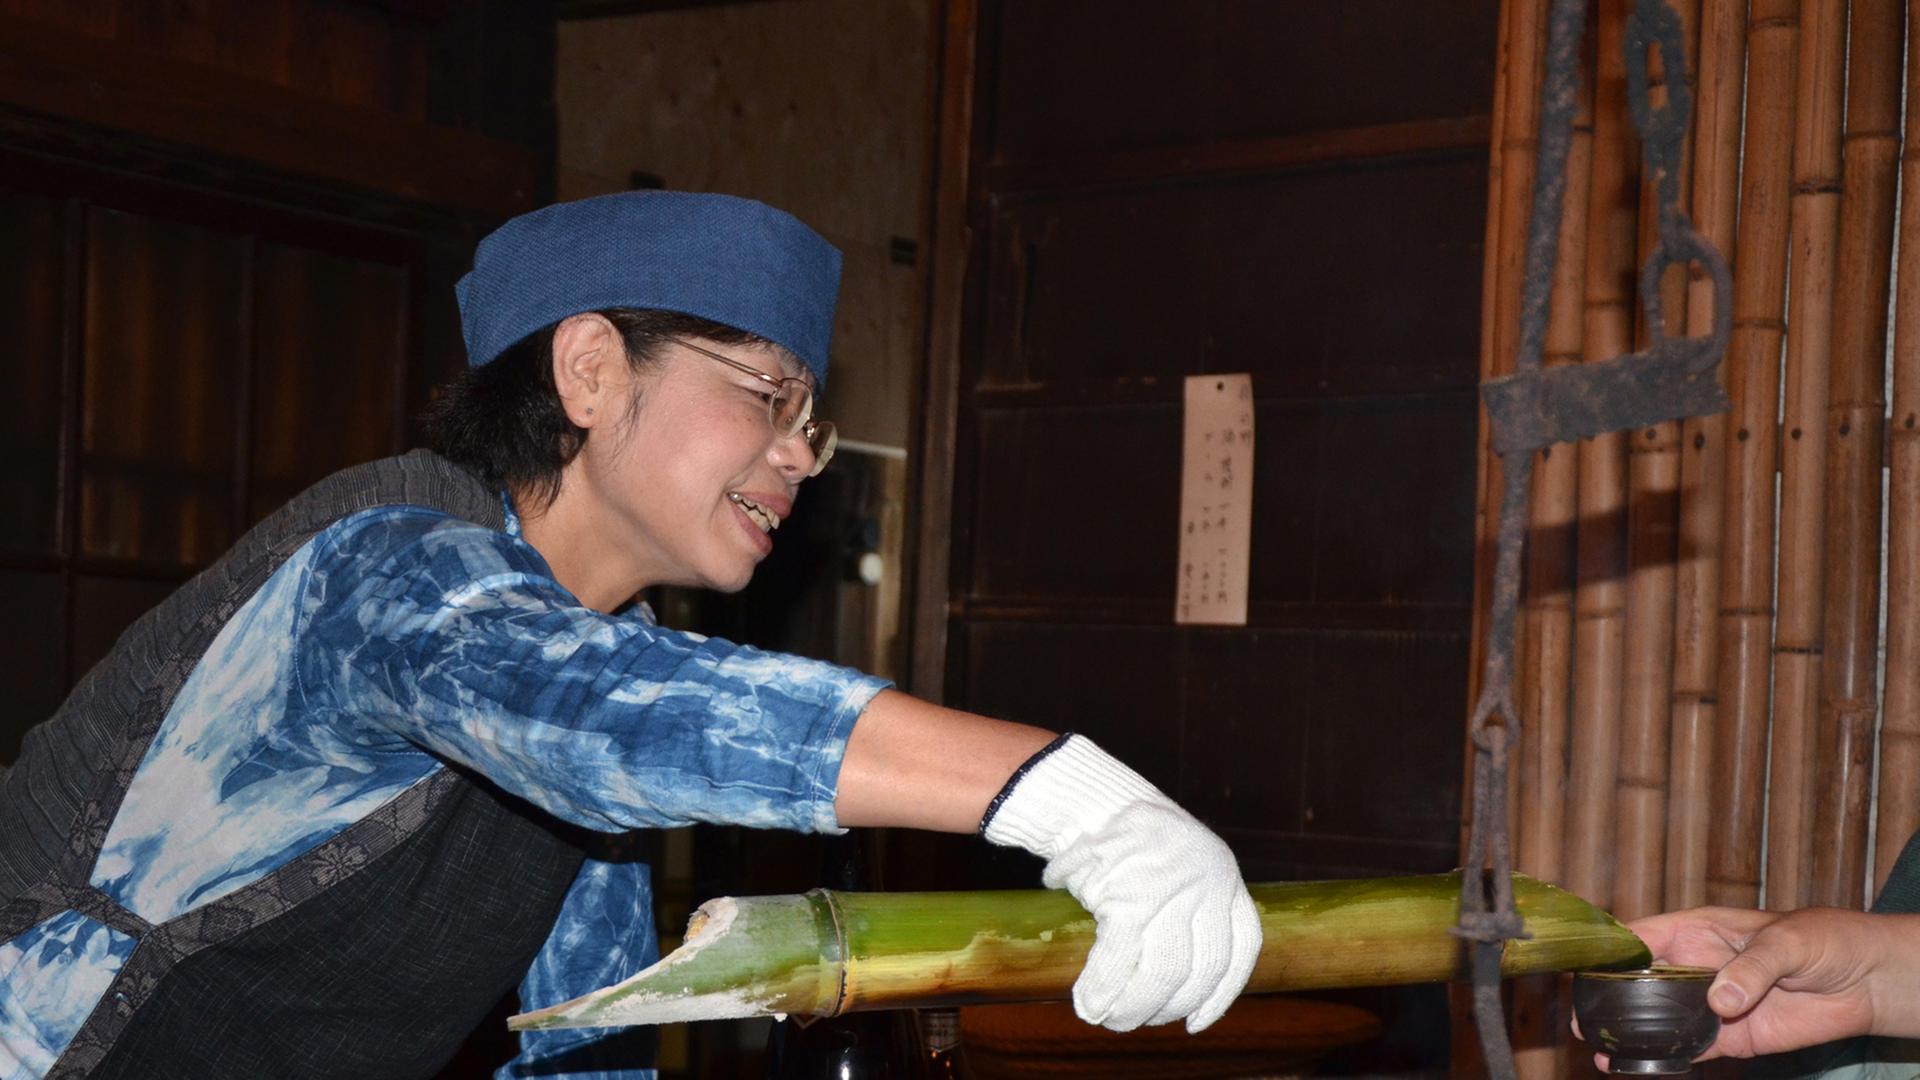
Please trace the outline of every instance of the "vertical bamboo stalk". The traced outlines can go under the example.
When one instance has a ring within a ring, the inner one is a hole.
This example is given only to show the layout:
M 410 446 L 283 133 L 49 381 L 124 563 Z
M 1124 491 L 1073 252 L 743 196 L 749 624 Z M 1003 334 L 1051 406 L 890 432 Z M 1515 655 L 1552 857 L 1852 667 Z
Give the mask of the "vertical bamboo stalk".
M 1572 751 L 1566 843 L 1566 881 L 1575 894 L 1603 900 L 1612 895 L 1615 803 L 1624 636 L 1625 448 L 1622 436 L 1616 432 L 1580 443 L 1577 464 L 1579 509 Z M 1636 253 L 1638 146 L 1626 118 L 1622 49 L 1627 0 L 1601 0 L 1598 9 L 1593 145 L 1583 352 L 1588 361 L 1605 361 L 1631 350 Z
M 1507 0 L 1503 2 L 1491 131 L 1487 217 L 1485 224 L 1479 369 L 1482 382 L 1507 372 L 1517 329 L 1523 272 L 1526 209 L 1530 202 L 1534 158 L 1537 152 L 1537 104 L 1548 0 Z M 1499 496 L 1503 475 L 1498 456 L 1492 452 L 1490 422 L 1483 403 L 1478 410 L 1475 525 L 1475 573 L 1469 657 L 1467 715 L 1478 698 L 1490 611 Z M 1474 773 L 1471 754 L 1463 764 L 1463 806 L 1469 803 Z M 1462 814 L 1461 849 L 1465 851 L 1467 823 Z
M 1508 371 L 1517 328 L 1527 209 L 1530 202 L 1534 158 L 1537 152 L 1538 100 L 1548 0 L 1503 0 L 1497 49 L 1483 271 L 1480 374 L 1483 381 Z M 1497 456 L 1491 451 L 1489 419 L 1480 406 L 1476 460 L 1475 573 L 1466 716 L 1479 694 L 1491 601 L 1498 502 L 1504 479 Z M 1464 988 L 1456 986 L 1451 1000 L 1453 1053 L 1451 1075 L 1468 1078 L 1484 1074 L 1484 1063 L 1479 1060 L 1469 999 Z M 1472 755 L 1464 761 L 1463 806 L 1471 803 L 1473 778 Z M 1462 814 L 1461 850 L 1465 851 L 1467 822 Z
M 1672 683 L 1674 599 L 1679 477 L 1679 423 L 1667 422 L 1637 430 L 1628 436 L 1628 473 L 1626 625 L 1617 817 L 1616 876 L 1612 904 L 1627 919 L 1659 911 L 1665 862 L 1666 798 Z M 1686 268 L 1673 266 L 1660 281 L 1664 327 L 1639 326 L 1642 344 L 1656 332 L 1676 334 L 1685 332 Z M 1657 247 L 1660 210 L 1656 176 L 1643 176 L 1640 211 L 1642 267 Z M 1694 80 L 1693 70 L 1668 71 L 1657 52 L 1649 58 L 1650 101 L 1659 108 L 1672 97 L 1667 84 Z M 1692 69 L 1697 52 L 1698 0 L 1680 0 L 1672 5 L 1682 24 L 1687 68 Z M 1676 189 L 1687 191 L 1691 152 L 1684 149 Z
M 1908 194 L 1899 209 L 1898 277 L 1907 286 L 1896 293 L 1892 419 L 1889 456 L 1887 583 L 1887 632 L 1875 868 L 1875 892 L 1882 886 L 1901 847 L 1920 825 L 1920 287 L 1920 206 L 1920 108 L 1908 108 L 1901 168 L 1902 186 Z M 1905 76 L 1907 101 L 1920 103 L 1920 62 L 1909 62 Z M 1909 18 L 1907 30 L 1908 53 L 1920 58 L 1920 19 Z
M 1723 371 L 1732 404 L 1724 488 L 1719 661 L 1716 675 L 1717 721 L 1714 733 L 1713 815 L 1708 826 L 1708 902 L 1749 908 L 1759 903 L 1762 810 L 1765 800 L 1771 658 L 1778 390 L 1788 249 L 1793 127 L 1797 82 L 1800 0 L 1753 0 L 1748 15 L 1748 60 L 1740 209 L 1735 251 L 1734 327 Z
M 1838 255 L 1835 288 L 1830 389 L 1824 439 L 1826 446 L 1824 644 L 1816 744 L 1812 845 L 1812 900 L 1819 904 L 1859 908 L 1864 901 L 1869 794 L 1877 698 L 1881 469 L 1884 433 L 1886 320 L 1900 135 L 1903 4 L 1898 0 L 1852 0 Z
M 1519 825 L 1516 835 L 1516 869 L 1556 884 L 1562 874 L 1566 780 L 1566 744 L 1571 691 L 1573 624 L 1573 541 L 1577 518 L 1577 454 L 1571 446 L 1543 448 L 1534 468 L 1527 550 L 1524 649 L 1521 667 L 1523 730 Z M 1566 185 L 1559 236 L 1559 249 L 1542 362 L 1549 369 L 1582 361 L 1585 282 L 1588 254 L 1588 195 L 1593 146 L 1592 84 L 1584 79 L 1568 152 Z
M 1705 904 L 1717 658 L 1726 426 L 1724 415 L 1689 419 L 1682 424 L 1679 551 L 1675 573 L 1674 648 L 1666 854 L 1662 908 L 1677 909 Z M 1707 0 L 1701 19 L 1696 106 L 1691 214 L 1697 230 L 1729 259 L 1733 258 L 1739 174 L 1740 117 L 1745 55 L 1745 0 Z M 1715 314 L 1711 278 L 1697 277 L 1690 282 L 1686 331 L 1694 337 L 1708 334 Z
M 1766 904 L 1775 910 L 1806 906 L 1811 897 L 1814 758 L 1814 727 L 1818 709 L 1823 583 L 1826 440 L 1821 437 L 1827 414 L 1840 187 L 1841 114 L 1843 102 L 1846 0 L 1808 0 L 1803 9 L 1798 79 L 1791 220 L 1793 256 L 1781 473 L 1773 721 L 1769 786 Z
M 1568 715 L 1571 703 L 1573 616 L 1573 540 L 1577 517 L 1577 450 L 1565 445 L 1543 448 L 1533 470 L 1519 683 L 1524 734 L 1516 770 L 1519 779 L 1515 869 L 1556 884 L 1563 878 L 1563 844 L 1566 804 Z M 1567 160 L 1567 177 L 1543 365 L 1550 369 L 1582 361 L 1584 283 L 1587 255 L 1587 201 L 1592 152 L 1592 80 L 1583 79 Z M 1545 1080 L 1565 1074 L 1567 1051 L 1567 1002 L 1556 976 L 1518 980 L 1511 991 L 1516 1073 L 1521 1080 Z

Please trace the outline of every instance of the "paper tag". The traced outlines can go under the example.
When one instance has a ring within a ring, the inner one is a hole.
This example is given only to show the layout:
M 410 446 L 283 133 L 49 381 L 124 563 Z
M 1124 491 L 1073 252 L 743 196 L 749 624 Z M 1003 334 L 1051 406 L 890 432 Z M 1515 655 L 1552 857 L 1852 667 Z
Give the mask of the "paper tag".
M 1251 529 L 1254 408 L 1250 374 L 1192 376 L 1186 378 L 1179 552 L 1175 615 L 1176 624 L 1246 625 Z

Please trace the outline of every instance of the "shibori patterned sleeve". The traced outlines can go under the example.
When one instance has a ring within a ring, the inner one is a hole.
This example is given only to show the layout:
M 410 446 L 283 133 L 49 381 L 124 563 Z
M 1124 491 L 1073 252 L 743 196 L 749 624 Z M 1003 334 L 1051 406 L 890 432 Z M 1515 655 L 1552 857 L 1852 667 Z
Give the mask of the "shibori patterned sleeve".
M 305 599 L 319 648 L 304 649 L 297 691 L 309 711 L 355 717 L 370 750 L 417 748 L 467 766 L 566 821 L 604 831 L 705 821 L 807 831 L 840 832 L 832 808 L 839 766 L 853 722 L 887 682 L 838 666 L 726 643 L 584 608 L 554 580 L 538 552 L 511 536 L 421 510 L 388 508 L 351 519 L 324 538 L 362 572 L 309 581 Z M 368 561 L 359 546 L 391 553 Z M 322 550 L 315 564 L 335 561 Z

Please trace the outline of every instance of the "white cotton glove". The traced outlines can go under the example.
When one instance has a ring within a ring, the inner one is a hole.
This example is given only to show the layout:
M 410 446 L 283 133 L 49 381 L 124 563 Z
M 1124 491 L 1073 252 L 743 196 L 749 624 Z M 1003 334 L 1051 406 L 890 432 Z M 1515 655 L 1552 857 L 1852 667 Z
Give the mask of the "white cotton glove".
M 1096 917 L 1096 939 L 1073 991 L 1074 1009 L 1083 1020 L 1120 1032 L 1186 1017 L 1188 1032 L 1198 1032 L 1216 1021 L 1240 993 L 1253 969 L 1263 943 L 1259 916 L 1227 845 L 1148 781 L 1082 736 L 1071 734 L 1028 763 L 990 808 L 981 832 L 991 843 L 1027 849 L 1047 860 L 1043 879 L 1048 886 L 1065 888 Z

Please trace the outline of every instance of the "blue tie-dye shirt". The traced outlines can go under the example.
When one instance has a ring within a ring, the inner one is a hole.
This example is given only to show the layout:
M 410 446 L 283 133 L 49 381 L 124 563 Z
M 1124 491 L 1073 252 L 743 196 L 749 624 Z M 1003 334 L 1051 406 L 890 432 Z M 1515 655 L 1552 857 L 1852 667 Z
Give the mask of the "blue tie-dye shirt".
M 834 665 L 751 649 L 588 609 L 559 584 L 538 552 L 521 540 L 511 511 L 504 534 L 416 506 L 363 511 L 336 523 L 303 546 L 225 626 L 176 697 L 106 835 L 90 882 L 155 925 L 252 883 L 454 762 L 567 821 L 605 832 L 706 821 L 811 831 L 838 831 L 832 799 L 852 722 L 887 683 Z M 37 1078 L 57 1059 L 132 951 L 132 940 L 75 912 L 65 912 L 0 946 L 0 1080 Z M 645 865 L 587 860 L 521 987 L 525 1007 L 543 1007 L 624 978 L 657 958 Z M 599 1037 L 588 1030 L 529 1033 L 502 1077 L 632 1078 L 646 1071 L 557 1071 L 546 1059 Z

